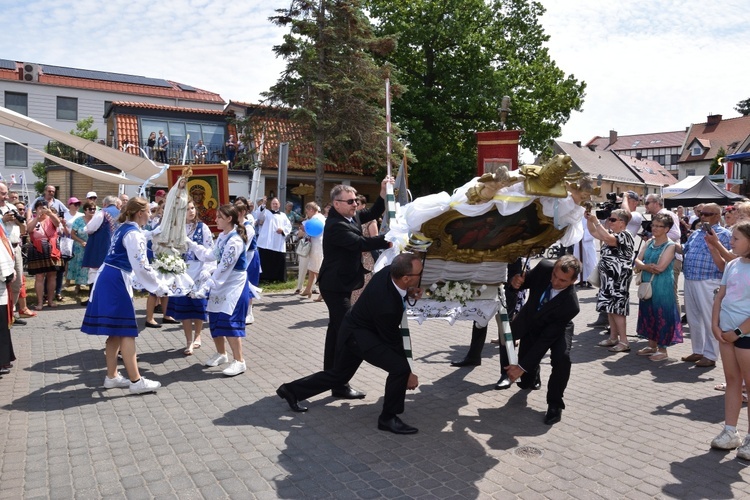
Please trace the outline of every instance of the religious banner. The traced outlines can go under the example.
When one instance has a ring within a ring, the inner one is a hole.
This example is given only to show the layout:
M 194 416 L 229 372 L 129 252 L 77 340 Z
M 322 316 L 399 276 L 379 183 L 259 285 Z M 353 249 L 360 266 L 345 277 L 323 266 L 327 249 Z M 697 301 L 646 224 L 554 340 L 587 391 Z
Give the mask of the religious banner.
M 195 205 L 198 219 L 207 224 L 213 233 L 219 232 L 216 223 L 217 210 L 221 205 L 229 203 L 228 174 L 228 166 L 221 164 L 211 165 L 192 165 L 192 176 L 188 179 L 187 188 L 188 197 Z M 168 179 L 170 188 L 176 183 L 182 173 L 184 166 L 180 165 L 174 165 L 169 167 Z

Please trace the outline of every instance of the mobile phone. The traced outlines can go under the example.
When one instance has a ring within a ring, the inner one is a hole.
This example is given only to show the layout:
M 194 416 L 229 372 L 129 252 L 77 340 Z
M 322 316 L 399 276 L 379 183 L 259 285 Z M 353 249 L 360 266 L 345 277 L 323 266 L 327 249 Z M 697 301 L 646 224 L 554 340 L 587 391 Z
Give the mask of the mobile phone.
M 709 233 L 711 232 L 711 226 L 709 223 L 705 222 L 703 223 L 702 224 L 702 228 L 704 232 Z

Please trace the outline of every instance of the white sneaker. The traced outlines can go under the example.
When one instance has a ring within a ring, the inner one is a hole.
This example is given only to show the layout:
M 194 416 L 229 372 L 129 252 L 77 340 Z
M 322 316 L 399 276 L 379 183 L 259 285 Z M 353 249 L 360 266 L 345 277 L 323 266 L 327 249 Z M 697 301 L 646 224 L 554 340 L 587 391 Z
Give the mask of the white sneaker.
M 205 366 L 212 367 L 218 366 L 218 365 L 226 363 L 229 361 L 227 355 L 225 354 L 216 353 L 215 355 L 211 357 L 207 362 L 206 360 Z
M 725 428 L 717 437 L 712 440 L 711 445 L 712 448 L 727 450 L 738 448 L 742 443 L 739 435 L 737 431 L 731 432 Z M 750 447 L 748 447 L 748 452 L 750 452 Z
M 737 458 L 746 460 L 750 460 L 750 435 L 746 436 L 742 444 L 737 451 Z
M 230 377 L 238 375 L 246 371 L 246 364 L 244 361 L 240 361 L 234 360 L 229 367 L 223 370 L 223 375 Z
M 138 382 L 130 384 L 130 394 L 136 394 L 154 392 L 161 387 L 160 382 L 147 379 L 141 376 L 140 380 Z
M 254 322 L 254 317 L 252 313 L 253 312 L 249 312 L 246 317 L 246 325 L 249 324 L 253 324 Z
M 104 389 L 121 388 L 126 388 L 130 387 L 131 382 L 126 378 L 122 376 L 119 372 L 116 372 L 116 377 L 112 378 L 105 376 L 104 383 Z

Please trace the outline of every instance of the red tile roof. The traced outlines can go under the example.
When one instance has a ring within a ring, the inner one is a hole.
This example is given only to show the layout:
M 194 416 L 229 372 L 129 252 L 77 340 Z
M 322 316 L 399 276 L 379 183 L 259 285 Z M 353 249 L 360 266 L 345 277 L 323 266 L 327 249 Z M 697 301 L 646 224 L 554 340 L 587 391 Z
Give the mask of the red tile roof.
M 116 123 L 117 137 L 116 135 L 117 144 L 122 145 L 126 139 L 132 143 L 139 145 L 141 141 L 139 136 L 137 116 L 133 115 L 126 115 L 118 114 L 116 117 Z M 127 152 L 136 156 L 140 156 L 140 149 L 137 147 L 127 148 Z
M 750 116 L 744 116 L 728 119 L 721 119 L 721 116 L 714 115 L 710 122 L 692 124 L 688 132 L 685 149 L 680 156 L 679 163 L 686 163 L 705 160 L 714 158 L 718 153 L 719 149 L 724 148 L 727 155 L 737 152 L 739 147 L 750 135 Z M 690 147 L 696 139 L 704 146 L 704 153 L 699 156 L 691 156 Z
M 596 136 L 587 143 L 586 146 L 595 145 L 598 150 L 608 150 L 618 151 L 642 149 L 648 149 L 672 147 L 681 147 L 686 137 L 686 131 L 675 131 L 673 132 L 665 132 L 638 134 L 618 136 L 615 142 L 611 146 L 609 143 L 609 137 Z
M 639 177 L 648 185 L 657 186 L 670 185 L 674 184 L 678 181 L 669 171 L 654 160 L 644 159 L 638 159 L 635 157 L 617 154 L 618 158 Z
M 169 111 L 191 113 L 196 113 L 212 115 L 226 115 L 225 111 L 221 110 L 216 110 L 197 108 L 195 108 L 163 105 L 140 102 L 112 101 L 112 107 L 156 110 L 165 111 Z
M 219 94 L 199 89 L 193 89 L 196 91 L 186 91 L 181 88 L 179 83 L 165 80 L 169 87 L 129 83 L 96 79 L 44 74 L 44 65 L 39 65 L 41 69 L 38 80 L 35 84 L 42 85 L 48 85 L 84 89 L 115 93 L 122 93 L 143 96 L 159 97 L 219 104 L 224 104 L 224 101 Z M 22 63 L 17 62 L 17 70 L 0 69 L 0 80 L 15 80 L 22 81 L 20 68 Z

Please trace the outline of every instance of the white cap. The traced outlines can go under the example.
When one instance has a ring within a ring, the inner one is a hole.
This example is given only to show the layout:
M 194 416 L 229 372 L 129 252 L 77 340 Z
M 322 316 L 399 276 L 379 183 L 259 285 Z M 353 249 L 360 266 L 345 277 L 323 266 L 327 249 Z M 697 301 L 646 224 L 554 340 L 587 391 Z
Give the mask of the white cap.
M 149 206 L 150 206 L 150 209 L 154 209 L 158 207 L 158 203 L 156 202 L 151 202 Z
M 86 194 L 86 198 L 88 198 L 97 197 L 97 196 L 96 192 L 91 191 Z

